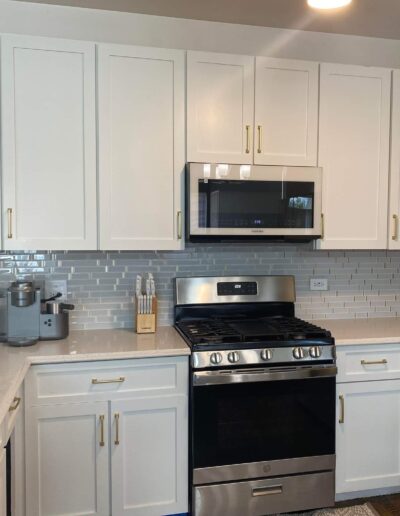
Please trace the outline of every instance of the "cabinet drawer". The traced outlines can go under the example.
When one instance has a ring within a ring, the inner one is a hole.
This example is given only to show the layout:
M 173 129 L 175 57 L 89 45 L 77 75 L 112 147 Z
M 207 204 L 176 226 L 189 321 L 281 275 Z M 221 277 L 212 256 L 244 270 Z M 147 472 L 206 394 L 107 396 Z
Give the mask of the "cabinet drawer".
M 28 406 L 40 404 L 51 404 L 66 401 L 79 401 L 91 399 L 100 401 L 108 399 L 130 397 L 136 393 L 138 397 L 151 396 L 155 394 L 187 393 L 188 363 L 188 357 L 167 357 L 169 358 L 123 360 L 95 362 L 86 362 L 52 365 L 42 365 L 32 367 L 26 380 L 26 398 Z
M 389 345 L 368 345 L 346 346 L 337 348 L 337 362 L 338 370 L 337 383 L 378 380 L 400 379 L 400 344 Z
M 4 435 L 4 439 L 5 445 L 10 437 L 15 425 L 16 419 L 21 409 L 22 403 L 22 387 L 21 387 L 14 398 L 4 419 L 3 428 Z

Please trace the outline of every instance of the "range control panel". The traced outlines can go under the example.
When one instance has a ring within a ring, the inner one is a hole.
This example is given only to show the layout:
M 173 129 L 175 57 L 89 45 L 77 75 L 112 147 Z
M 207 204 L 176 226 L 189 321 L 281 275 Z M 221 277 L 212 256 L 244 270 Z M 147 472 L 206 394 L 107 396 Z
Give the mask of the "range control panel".
M 258 294 L 257 286 L 257 282 L 217 282 L 217 292 L 218 296 L 232 296 L 239 295 L 244 296 L 242 295 L 254 296 Z

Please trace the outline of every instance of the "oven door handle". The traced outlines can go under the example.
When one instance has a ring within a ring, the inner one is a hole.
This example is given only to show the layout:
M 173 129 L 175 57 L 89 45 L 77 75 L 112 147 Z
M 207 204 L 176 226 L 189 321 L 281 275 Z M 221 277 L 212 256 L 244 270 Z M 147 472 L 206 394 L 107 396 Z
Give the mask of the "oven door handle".
M 337 373 L 337 366 L 325 366 L 319 367 L 311 366 L 309 367 L 288 368 L 264 369 L 251 369 L 199 371 L 193 373 L 193 386 L 200 386 L 230 384 L 291 380 L 310 379 L 335 377 Z

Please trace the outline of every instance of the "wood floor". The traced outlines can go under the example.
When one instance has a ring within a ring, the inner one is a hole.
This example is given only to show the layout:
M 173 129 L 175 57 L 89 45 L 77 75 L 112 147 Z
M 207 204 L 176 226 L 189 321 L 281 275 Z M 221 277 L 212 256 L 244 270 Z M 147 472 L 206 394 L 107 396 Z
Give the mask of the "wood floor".
M 380 516 L 400 516 L 400 494 L 394 494 L 390 495 L 358 500 L 353 500 L 346 502 L 341 502 L 336 505 L 339 507 L 344 507 L 369 502 L 375 510 Z

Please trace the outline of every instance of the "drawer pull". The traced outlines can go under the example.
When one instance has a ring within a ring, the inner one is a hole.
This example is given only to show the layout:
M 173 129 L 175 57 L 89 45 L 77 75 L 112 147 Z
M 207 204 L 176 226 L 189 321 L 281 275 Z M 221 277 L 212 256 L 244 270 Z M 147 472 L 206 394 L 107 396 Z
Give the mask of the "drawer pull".
M 258 147 L 257 151 L 260 155 L 262 152 L 262 126 L 260 125 L 259 124 L 257 128 L 258 132 Z
M 119 417 L 120 417 L 119 413 L 115 413 L 114 417 L 115 421 L 115 439 L 114 443 L 115 445 L 119 445 L 120 444 L 119 435 Z
M 15 411 L 18 407 L 20 405 L 21 399 L 20 397 L 15 397 L 13 401 L 13 404 L 9 407 L 9 411 Z
M 99 384 L 119 383 L 123 383 L 125 381 L 125 377 L 118 377 L 120 378 L 108 379 L 101 379 L 93 378 L 92 380 L 92 384 L 98 385 Z
M 274 486 L 270 486 L 255 488 L 252 489 L 252 496 L 255 497 L 263 496 L 276 495 L 281 494 L 283 491 L 283 486 L 281 485 L 272 485 Z
M 339 395 L 340 407 L 340 411 L 339 424 L 344 424 L 345 416 L 345 408 L 344 403 L 345 403 L 343 395 Z
M 371 361 L 361 360 L 361 365 L 365 366 L 366 365 L 384 365 L 388 363 L 387 359 L 381 359 L 383 360 Z
M 100 415 L 99 417 L 100 423 L 100 440 L 99 444 L 102 448 L 105 444 L 104 435 L 104 421 L 105 417 L 104 415 Z

